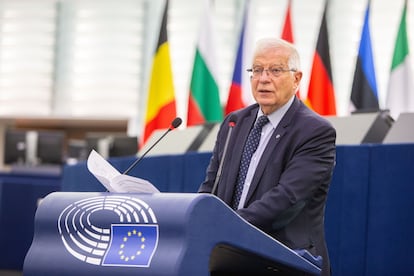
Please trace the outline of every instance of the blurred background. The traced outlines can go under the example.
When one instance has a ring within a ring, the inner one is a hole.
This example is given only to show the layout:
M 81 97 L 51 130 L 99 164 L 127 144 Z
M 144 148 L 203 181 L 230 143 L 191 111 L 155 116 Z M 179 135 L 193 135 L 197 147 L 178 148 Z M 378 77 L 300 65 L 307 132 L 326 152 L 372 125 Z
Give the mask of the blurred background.
M 146 149 L 139 141 L 148 122 L 147 109 L 158 107 L 148 104 L 149 87 L 166 0 L 0 0 L 0 169 L 0 248 L 7 248 L 0 257 L 0 269 L 11 269 L 20 276 L 25 254 L 31 243 L 33 232 L 32 223 L 39 199 L 53 191 L 99 191 L 102 187 L 87 170 L 84 162 L 73 166 L 68 166 L 85 160 L 92 149 L 96 149 L 104 158 L 127 156 L 131 158 L 117 160 L 117 169 L 128 168 L 139 152 Z M 404 218 L 395 231 L 407 231 L 407 235 L 394 234 L 391 239 L 384 239 L 382 235 L 395 233 L 374 226 L 377 236 L 368 235 L 363 227 L 377 210 L 389 210 L 384 217 L 393 219 L 395 214 L 405 214 L 404 210 L 412 209 L 411 193 L 404 192 L 412 181 L 412 143 L 414 135 L 411 130 L 410 145 L 400 147 L 358 146 L 365 143 L 381 143 L 396 117 L 392 118 L 381 112 L 387 109 L 388 88 L 395 45 L 405 2 L 407 2 L 407 28 L 409 53 L 413 52 L 414 9 L 412 0 L 346 0 L 224 0 L 210 0 L 213 39 L 207 53 L 216 53 L 214 66 L 221 108 L 225 108 L 233 78 L 246 7 L 249 15 L 249 34 L 247 42 L 253 44 L 261 37 L 280 37 L 286 23 L 286 15 L 290 4 L 291 35 L 301 57 L 303 76 L 300 89 L 300 99 L 307 101 L 312 66 L 326 2 L 326 23 L 336 112 L 329 118 L 338 131 L 337 145 L 351 144 L 357 147 L 338 147 L 338 169 L 333 180 L 342 185 L 333 185 L 332 204 L 341 204 L 360 197 L 360 204 L 343 207 L 343 225 L 337 222 L 338 213 L 333 207 L 328 215 L 329 245 L 350 246 L 349 251 L 333 250 L 332 262 L 336 270 L 355 267 L 370 274 L 361 260 L 372 261 L 372 267 L 381 269 L 386 262 L 372 258 L 368 249 L 354 250 L 353 243 L 336 233 L 362 232 L 355 243 L 363 248 L 367 237 L 371 237 L 373 252 L 380 244 L 388 249 L 383 251 L 395 257 L 395 262 L 409 263 L 409 255 L 402 257 L 393 252 L 399 252 L 402 246 L 412 247 L 411 234 L 411 220 Z M 153 153 L 166 154 L 180 154 L 197 148 L 203 160 L 193 161 L 198 155 L 185 156 L 185 162 L 169 161 L 170 156 L 164 156 L 141 163 L 139 173 L 161 186 L 160 191 L 194 192 L 202 179 L 213 146 L 219 120 L 213 121 L 215 129 L 207 124 L 187 128 L 188 102 L 198 39 L 207 26 L 201 19 L 208 12 L 202 0 L 169 0 L 166 26 L 172 77 L 173 97 L 176 114 L 169 114 L 173 118 L 178 115 L 183 119 L 182 130 L 169 136 L 172 140 L 154 149 Z M 364 71 L 375 79 L 379 113 L 350 115 L 350 98 L 356 71 L 365 13 L 370 2 L 369 26 L 373 65 Z M 374 192 L 373 204 L 390 204 L 385 208 L 367 208 L 366 190 L 384 188 L 384 198 L 379 201 Z M 398 134 L 406 134 L 414 119 L 413 114 L 399 125 Z M 198 172 L 197 176 L 181 176 L 184 180 L 178 182 L 175 173 L 186 170 Z M 396 251 L 390 250 L 383 240 L 401 239 L 399 243 L 393 242 Z M 349 223 L 348 216 L 363 215 L 356 223 Z M 168 188 L 174 181 L 181 185 L 185 180 L 191 184 Z M 346 258 L 354 258 L 359 265 L 352 266 Z M 240 69 L 244 77 L 248 76 L 245 70 L 250 66 L 248 61 L 246 67 Z M 205 146 L 197 139 L 200 135 L 209 143 Z M 164 90 L 160 89 L 154 97 L 163 98 Z M 362 273 L 340 273 L 336 275 L 366 275 Z M 341 229 L 344 225 L 356 228 L 351 231 Z M 395 201 L 390 201 L 390 192 L 395 193 Z M 414 59 L 410 55 L 408 63 L 412 67 Z M 345 199 L 337 200 L 342 195 L 352 195 Z M 366 212 L 360 212 L 360 206 L 366 207 Z M 397 141 L 385 138 L 389 144 Z M 375 139 L 370 138 L 373 128 Z M 378 175 L 371 172 L 376 167 Z M 347 194 L 342 189 L 350 189 Z
M 84 116 L 122 118 L 135 118 L 134 123 L 142 122 L 145 108 L 148 80 L 159 31 L 164 4 L 163 0 L 67 0 L 1 0 L 0 5 L 0 116 L 64 116 L 71 117 Z M 347 115 L 350 94 L 367 1 L 353 0 L 346 1 L 330 0 L 327 17 L 333 77 L 338 115 Z M 201 29 L 202 1 L 170 0 L 167 26 L 176 101 L 178 114 L 185 120 L 190 81 L 197 37 Z M 370 29 L 380 105 L 384 108 L 393 51 L 404 1 L 373 0 L 371 4 Z M 213 1 L 213 10 L 215 41 L 220 98 L 224 105 L 230 87 L 242 21 L 244 0 Z M 292 4 L 291 17 L 294 41 L 301 55 L 304 74 L 300 95 L 305 98 L 325 0 L 293 0 Z M 251 0 L 252 41 L 267 36 L 281 36 L 288 0 Z M 413 10 L 408 6 L 407 22 L 408 30 L 414 29 Z M 141 126 L 136 126 L 137 133 Z
M 17 128 L 28 130 L 58 130 L 64 133 L 64 145 L 71 143 L 73 148 L 65 148 L 63 154 L 70 158 L 69 150 L 79 157 L 79 148 L 84 146 L 87 137 L 106 137 L 114 135 L 139 138 L 143 133 L 153 58 L 155 53 L 165 4 L 165 0 L 0 0 L 0 122 L 6 129 Z M 325 4 L 325 0 L 250 0 L 227 0 L 223 1 L 211 1 L 212 31 L 214 38 L 211 51 L 216 53 L 215 69 L 221 105 L 224 109 L 230 89 L 242 27 L 245 8 L 249 10 L 249 43 L 253 44 L 258 38 L 270 36 L 281 36 L 290 2 L 290 18 L 292 38 L 301 56 L 302 69 L 304 73 L 300 89 L 300 98 L 306 100 L 313 59 Z M 347 1 L 329 0 L 326 16 L 336 111 L 335 116 L 345 116 L 350 114 L 349 102 L 363 26 L 368 1 L 352 0 Z M 202 1 L 180 0 L 170 0 L 167 12 L 167 31 L 173 81 L 173 90 L 177 112 L 184 122 L 181 128 L 185 128 L 191 79 L 197 40 L 204 27 L 201 18 L 207 11 Z M 373 70 L 369 73 L 375 74 L 379 107 L 386 110 L 387 89 L 391 68 L 391 61 L 405 0 L 373 0 L 371 4 L 369 23 L 373 62 Z M 408 37 L 414 26 L 413 11 L 408 0 L 407 21 Z

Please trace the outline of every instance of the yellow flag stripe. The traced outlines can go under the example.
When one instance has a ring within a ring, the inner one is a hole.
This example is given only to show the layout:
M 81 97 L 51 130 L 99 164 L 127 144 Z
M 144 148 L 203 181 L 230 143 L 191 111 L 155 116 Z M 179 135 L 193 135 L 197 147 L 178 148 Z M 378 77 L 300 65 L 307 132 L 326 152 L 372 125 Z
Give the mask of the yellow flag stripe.
M 175 98 L 174 94 L 173 79 L 171 67 L 171 63 L 169 51 L 169 47 L 167 42 L 164 42 L 158 49 L 154 58 L 152 72 L 150 82 L 148 98 L 147 103 L 147 111 L 146 118 L 145 122 L 147 123 L 155 118 L 162 107 L 172 102 Z

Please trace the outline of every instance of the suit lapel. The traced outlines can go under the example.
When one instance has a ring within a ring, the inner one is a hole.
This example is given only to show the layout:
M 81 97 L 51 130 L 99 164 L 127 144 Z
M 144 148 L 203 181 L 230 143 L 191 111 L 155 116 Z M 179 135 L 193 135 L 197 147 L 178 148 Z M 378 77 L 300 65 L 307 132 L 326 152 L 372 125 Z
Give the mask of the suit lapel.
M 250 131 L 256 119 L 258 110 L 258 106 L 252 109 L 247 115 L 239 119 L 236 125 L 230 142 L 234 145 L 232 151 L 231 157 L 229 161 L 230 162 L 229 167 L 228 178 L 226 179 L 227 183 L 233 183 L 233 185 L 225 185 L 227 188 L 225 194 L 224 201 L 230 204 L 233 196 L 242 154 L 243 150 L 245 144 Z
M 291 106 L 283 117 L 274 131 L 262 155 L 257 167 L 250 186 L 248 194 L 247 193 L 246 203 L 249 201 L 257 187 L 260 179 L 267 164 L 268 164 L 271 157 L 273 158 L 276 156 L 273 156 L 279 142 L 286 133 L 291 122 L 297 110 L 300 106 L 301 102 L 295 98 Z

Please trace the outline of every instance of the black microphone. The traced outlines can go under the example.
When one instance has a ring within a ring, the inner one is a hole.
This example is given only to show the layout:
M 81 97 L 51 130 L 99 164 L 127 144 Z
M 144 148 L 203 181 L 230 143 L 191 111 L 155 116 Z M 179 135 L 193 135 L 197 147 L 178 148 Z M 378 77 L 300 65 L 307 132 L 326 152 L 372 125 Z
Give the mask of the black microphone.
M 228 125 L 229 127 L 229 131 L 228 131 L 224 147 L 223 151 L 223 155 L 221 160 L 219 166 L 216 176 L 215 180 L 211 193 L 214 194 L 215 194 L 217 189 L 220 178 L 221 177 L 222 169 L 225 159 L 227 153 L 227 149 L 228 145 L 231 135 L 233 128 L 236 125 L 237 117 L 235 114 L 231 114 L 230 117 Z
M 183 120 L 179 117 L 176 117 L 171 123 L 171 124 L 169 127 L 159 139 L 149 148 L 136 160 L 131 164 L 129 168 L 126 169 L 123 173 L 124 175 L 131 171 L 131 169 L 133 169 L 153 147 L 159 143 L 171 130 L 175 129 L 181 125 L 182 121 Z

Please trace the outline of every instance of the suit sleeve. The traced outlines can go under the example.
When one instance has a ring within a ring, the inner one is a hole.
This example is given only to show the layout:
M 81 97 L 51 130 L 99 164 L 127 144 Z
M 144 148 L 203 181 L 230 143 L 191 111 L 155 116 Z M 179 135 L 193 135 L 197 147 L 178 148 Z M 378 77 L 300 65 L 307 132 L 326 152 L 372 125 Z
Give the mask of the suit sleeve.
M 274 230 L 275 227 L 283 227 L 291 221 L 301 212 L 304 207 L 312 201 L 319 201 L 324 203 L 331 179 L 332 174 L 335 161 L 335 145 L 336 133 L 334 128 L 330 124 L 317 122 L 317 124 L 305 124 L 301 127 L 297 127 L 295 133 L 289 135 L 283 144 L 278 146 L 278 150 L 284 151 L 283 156 L 278 160 L 271 160 L 267 165 L 263 176 L 259 184 L 269 189 L 261 195 L 261 197 L 252 202 L 247 207 L 237 211 L 241 216 L 249 222 L 265 231 Z

